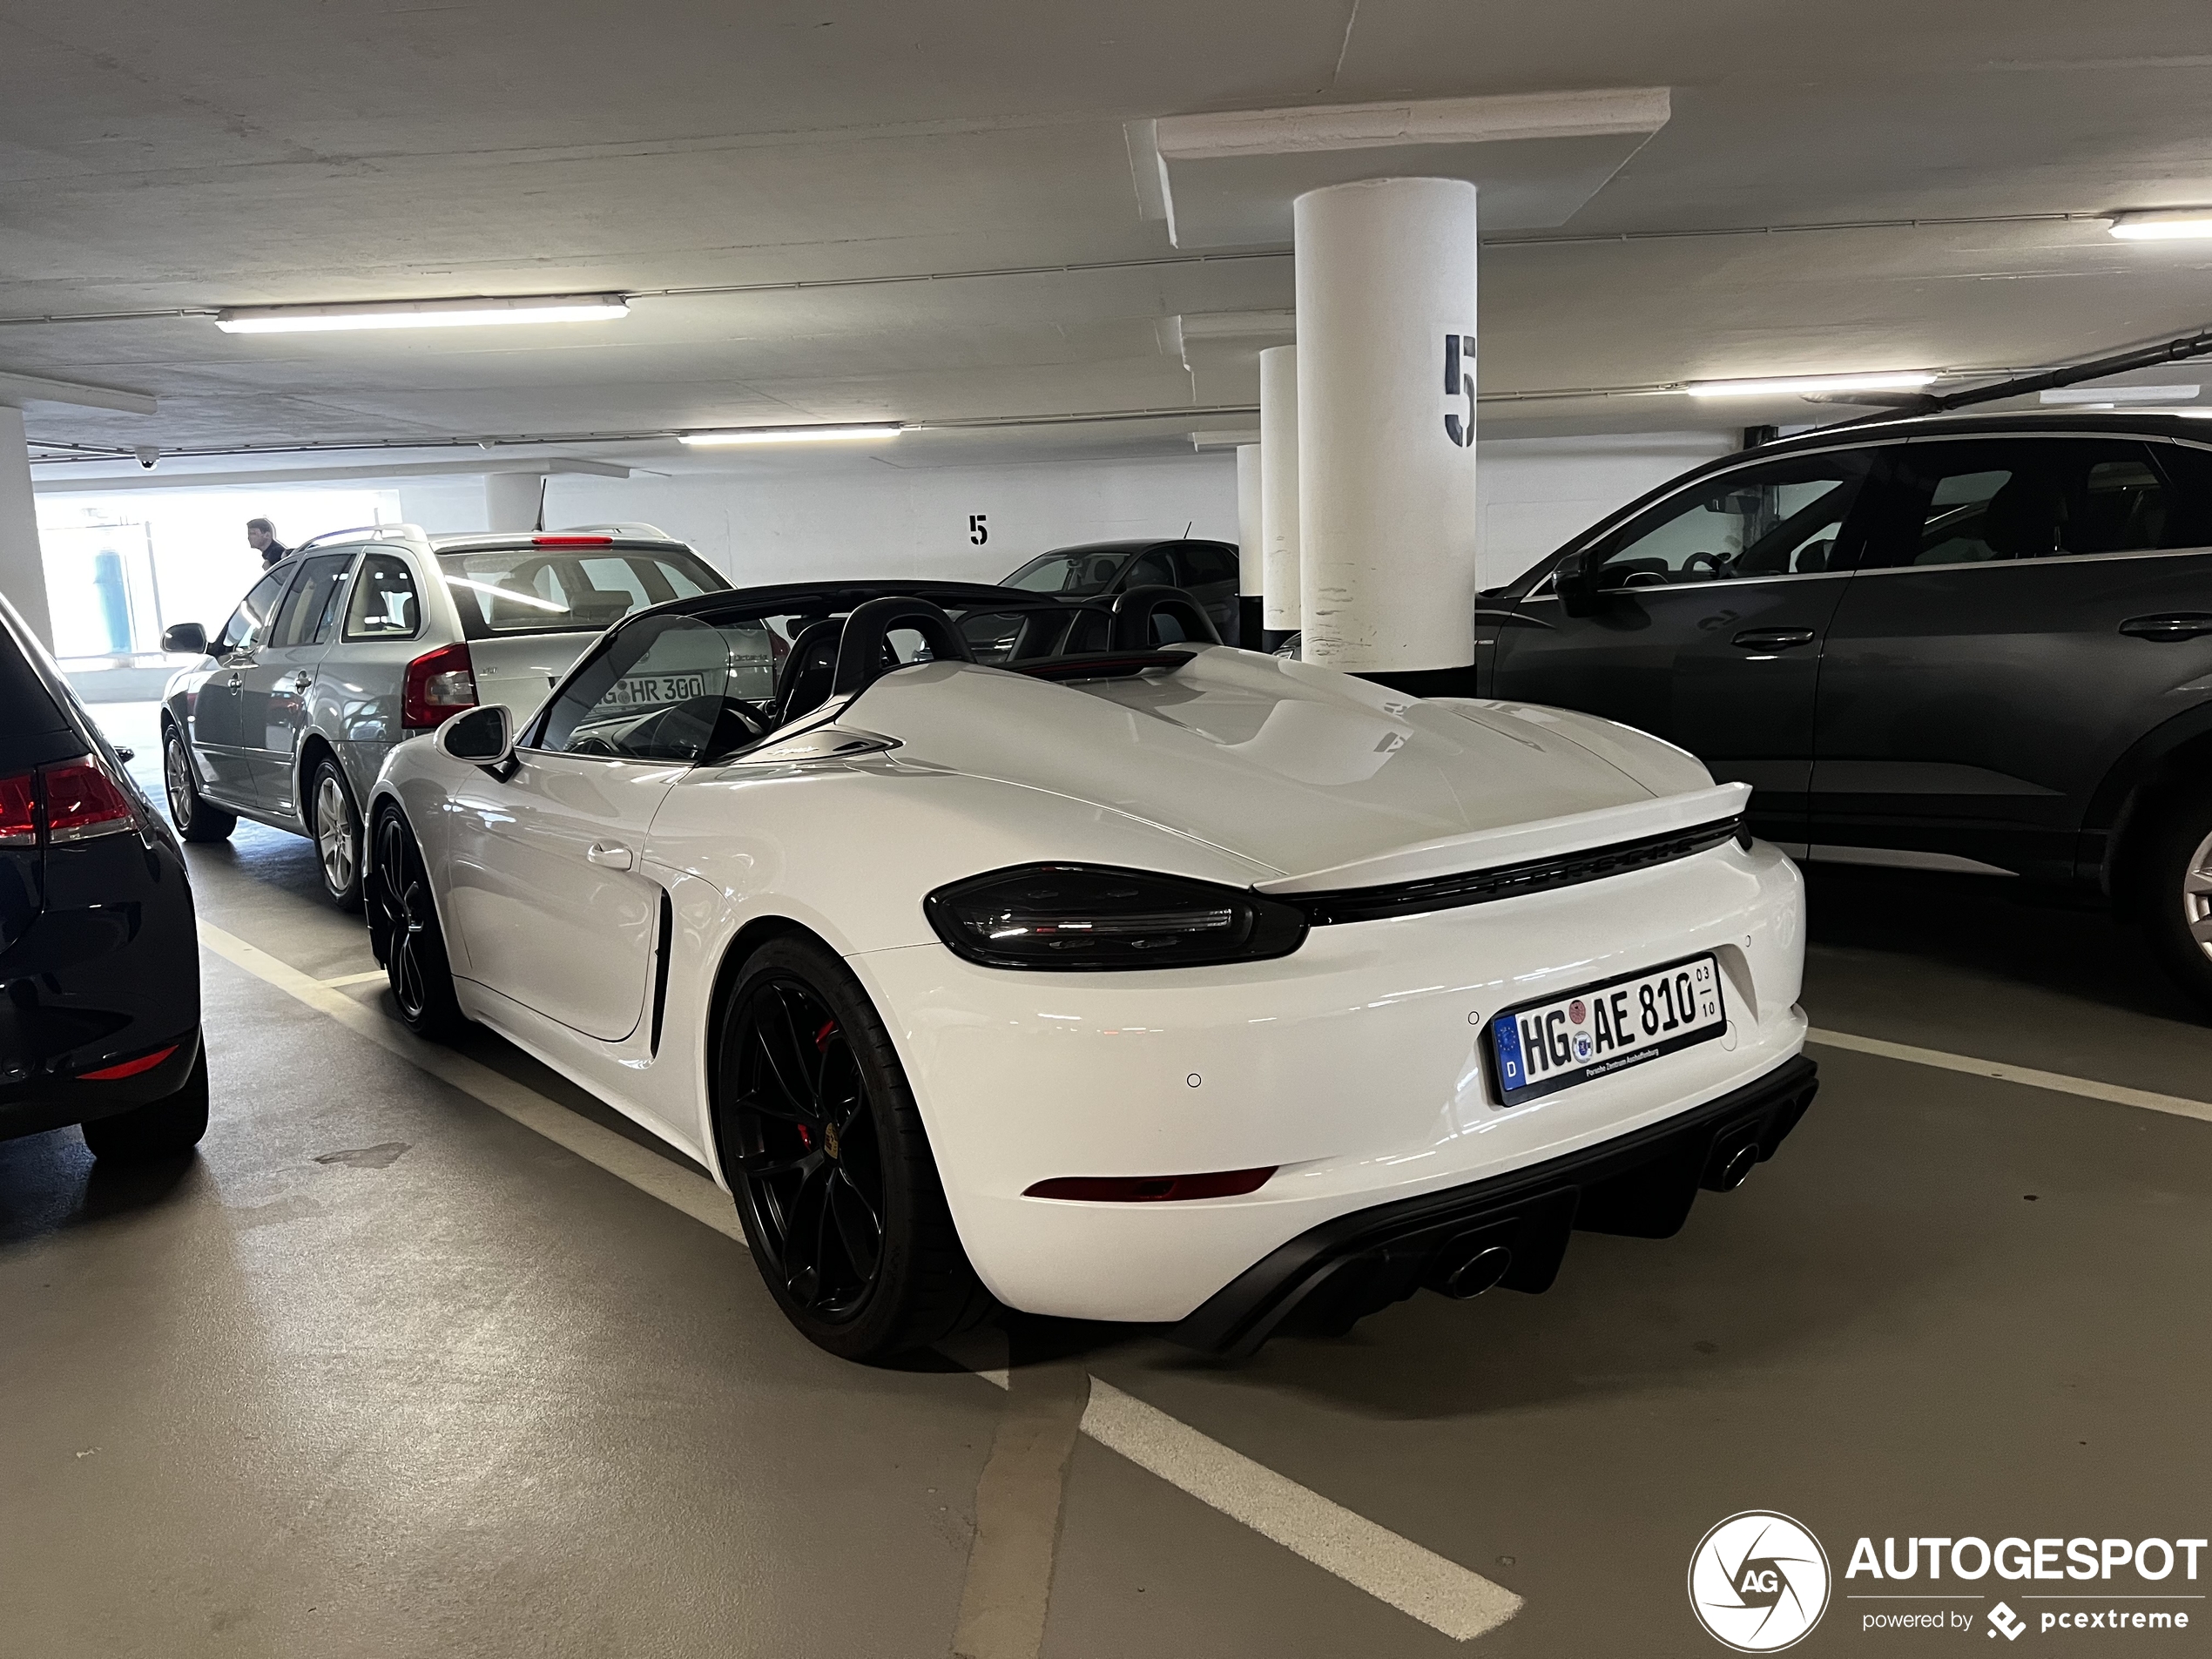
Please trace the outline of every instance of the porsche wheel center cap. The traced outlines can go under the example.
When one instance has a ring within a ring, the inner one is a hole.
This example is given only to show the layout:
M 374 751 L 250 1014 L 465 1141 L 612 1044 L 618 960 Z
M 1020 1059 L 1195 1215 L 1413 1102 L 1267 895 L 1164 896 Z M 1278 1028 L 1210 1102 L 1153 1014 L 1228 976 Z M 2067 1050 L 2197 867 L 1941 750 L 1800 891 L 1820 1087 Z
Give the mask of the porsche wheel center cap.
M 824 1147 L 829 1158 L 835 1160 L 840 1157 L 840 1144 L 838 1130 L 834 1123 L 826 1126 L 824 1133 Z

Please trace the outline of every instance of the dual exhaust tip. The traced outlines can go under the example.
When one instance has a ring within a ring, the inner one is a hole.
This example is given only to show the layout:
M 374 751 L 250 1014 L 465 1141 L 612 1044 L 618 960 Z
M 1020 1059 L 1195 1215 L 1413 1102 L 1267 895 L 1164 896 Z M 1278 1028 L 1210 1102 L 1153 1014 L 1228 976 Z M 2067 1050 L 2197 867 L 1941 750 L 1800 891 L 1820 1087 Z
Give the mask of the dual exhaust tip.
M 1431 1264 L 1422 1281 L 1427 1287 L 1453 1299 L 1470 1299 L 1498 1285 L 1511 1270 L 1515 1258 L 1513 1249 L 1494 1240 L 1475 1239 L 1447 1245 Z M 1715 1146 L 1700 1184 L 1709 1190 L 1730 1192 L 1743 1185 L 1761 1159 L 1761 1144 L 1757 1138 L 1723 1141 Z

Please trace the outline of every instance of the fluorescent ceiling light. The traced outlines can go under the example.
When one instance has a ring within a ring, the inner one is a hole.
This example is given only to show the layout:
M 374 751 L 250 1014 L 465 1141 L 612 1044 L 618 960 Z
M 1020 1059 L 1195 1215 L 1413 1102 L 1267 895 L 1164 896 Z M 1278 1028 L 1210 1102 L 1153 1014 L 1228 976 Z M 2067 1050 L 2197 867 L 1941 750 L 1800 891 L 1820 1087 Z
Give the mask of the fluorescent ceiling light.
M 2114 216 L 2109 226 L 2110 235 L 2123 239 L 2156 240 L 2212 238 L 2212 207 L 2125 212 Z
M 340 331 L 605 320 L 628 315 L 628 302 L 622 294 L 602 294 L 451 300 L 228 308 L 218 314 L 217 325 L 222 331 L 237 334 Z
M 1936 378 L 1932 373 L 1914 371 L 1869 373 L 1718 381 L 1691 381 L 1684 388 L 1690 395 L 1703 397 L 1743 396 L 1791 396 L 1814 394 L 1841 394 L 1854 391 L 1905 391 L 1920 389 Z
M 853 440 L 897 439 L 904 429 L 899 423 L 871 424 L 828 424 L 697 431 L 678 434 L 681 442 L 692 447 L 732 447 L 750 445 Z
M 2087 387 L 2047 388 L 2039 396 L 2043 405 L 2084 405 L 2156 404 L 2193 401 L 2201 395 L 2202 385 L 2128 385 L 2101 388 Z

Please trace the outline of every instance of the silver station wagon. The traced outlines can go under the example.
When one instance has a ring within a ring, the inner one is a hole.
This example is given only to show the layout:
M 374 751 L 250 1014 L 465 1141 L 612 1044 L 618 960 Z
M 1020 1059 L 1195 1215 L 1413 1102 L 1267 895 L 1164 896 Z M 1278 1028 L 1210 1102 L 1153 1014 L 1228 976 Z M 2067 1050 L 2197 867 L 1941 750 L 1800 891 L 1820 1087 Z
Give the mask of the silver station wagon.
M 635 609 L 729 587 L 692 550 L 647 524 L 615 524 L 558 531 L 431 536 L 408 524 L 339 532 L 307 542 L 257 582 L 216 637 L 195 622 L 172 625 L 164 635 L 165 650 L 202 656 L 166 684 L 161 716 L 165 789 L 172 817 L 185 840 L 226 839 L 242 816 L 314 839 L 326 892 L 342 909 L 360 908 L 360 807 L 392 746 L 480 702 L 504 704 L 525 718 L 600 632 Z

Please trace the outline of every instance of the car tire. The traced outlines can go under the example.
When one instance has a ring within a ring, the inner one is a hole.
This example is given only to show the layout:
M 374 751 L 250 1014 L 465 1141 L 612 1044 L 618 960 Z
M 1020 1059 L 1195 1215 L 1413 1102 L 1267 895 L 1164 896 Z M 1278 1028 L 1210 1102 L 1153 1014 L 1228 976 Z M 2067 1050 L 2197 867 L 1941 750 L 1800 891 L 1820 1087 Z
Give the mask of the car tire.
M 169 810 L 172 822 L 185 842 L 208 843 L 226 840 L 237 827 L 237 816 L 210 805 L 199 792 L 187 746 L 180 730 L 172 724 L 164 728 L 164 777 Z
M 208 1123 L 209 1087 L 206 1056 L 203 1047 L 185 1084 L 171 1096 L 127 1111 L 88 1122 L 80 1126 L 88 1149 L 102 1162 L 136 1163 L 169 1158 L 186 1153 L 202 1139 Z
M 470 1023 L 459 1006 L 427 869 L 418 845 L 400 811 L 388 808 L 378 819 L 375 864 L 364 894 L 372 946 L 386 973 L 399 1017 L 415 1035 L 434 1041 L 448 1041 Z
M 305 819 L 316 846 L 319 867 L 327 897 L 342 912 L 359 913 L 363 907 L 361 884 L 362 827 L 341 767 L 334 757 L 324 754 L 314 767 L 305 795 Z
M 2161 965 L 2209 1019 L 2212 1019 L 2212 791 L 2200 790 L 2169 799 L 2156 812 L 2138 839 L 2121 875 L 2130 911 Z
M 880 1363 L 941 1339 L 981 1319 L 994 1305 L 967 1258 L 948 1207 L 927 1133 L 889 1035 L 858 981 L 834 952 L 805 934 L 787 934 L 769 941 L 746 961 L 717 1013 L 711 1055 L 718 1148 L 757 1267 L 785 1316 L 813 1343 L 843 1359 Z

